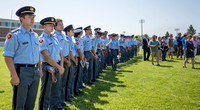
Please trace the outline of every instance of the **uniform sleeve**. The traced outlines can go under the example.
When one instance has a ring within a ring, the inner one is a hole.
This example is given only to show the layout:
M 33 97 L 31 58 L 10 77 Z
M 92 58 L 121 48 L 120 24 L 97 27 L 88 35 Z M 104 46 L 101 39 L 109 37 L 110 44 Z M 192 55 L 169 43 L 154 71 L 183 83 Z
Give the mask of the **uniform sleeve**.
M 69 45 L 69 51 L 71 51 L 72 53 L 73 49 L 73 43 L 70 42 Z
M 117 42 L 117 46 L 120 46 L 120 44 L 121 43 Z
M 14 57 L 16 51 L 18 47 L 18 43 L 17 36 L 16 37 L 13 33 L 9 33 L 7 36 L 4 46 L 3 52 L 3 56 L 7 56 Z
M 44 50 L 48 50 L 47 40 L 46 42 L 45 38 L 40 38 L 39 41 L 39 52 L 42 52 Z
M 92 38 L 92 47 L 95 47 L 96 39 L 97 38 Z M 93 39 L 94 39 L 94 40 L 93 41 Z
M 81 48 L 80 44 L 81 45 L 79 41 L 78 41 L 75 43 L 76 49 L 80 49 Z

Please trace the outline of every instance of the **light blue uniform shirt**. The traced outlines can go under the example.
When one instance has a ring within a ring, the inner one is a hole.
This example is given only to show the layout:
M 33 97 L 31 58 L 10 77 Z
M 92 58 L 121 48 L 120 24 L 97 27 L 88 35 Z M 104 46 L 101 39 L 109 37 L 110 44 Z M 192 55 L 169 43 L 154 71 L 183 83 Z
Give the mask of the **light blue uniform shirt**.
M 175 39 L 173 39 L 174 43 L 174 45 L 178 45 L 177 40 Z
M 98 47 L 98 44 L 102 44 L 101 39 L 102 38 L 98 38 L 97 41 L 97 49 L 101 49 L 101 47 Z
M 82 40 L 82 38 L 77 39 L 75 36 L 73 40 L 74 43 L 76 54 L 77 57 L 79 57 L 78 51 L 76 50 L 80 49 L 82 54 L 84 52 L 84 48 Z
M 97 37 L 95 36 L 94 36 L 93 46 L 96 54 L 97 51 L 98 43 Z
M 14 64 L 37 64 L 39 61 L 39 38 L 37 34 L 31 29 L 29 33 L 23 26 L 20 26 L 19 28 L 14 31 L 11 31 L 7 36 L 7 38 L 5 42 L 3 52 L 3 56 L 9 56 L 13 58 Z M 8 39 L 8 35 L 12 37 Z
M 113 39 L 110 43 L 110 47 L 111 45 L 110 49 L 118 49 L 119 43 L 118 45 L 118 40 L 116 38 L 114 41 Z
M 69 41 L 69 51 L 71 51 L 73 56 L 76 56 L 75 45 L 72 38 L 67 35 L 66 36 L 66 37 Z
M 111 40 L 113 39 L 109 39 L 109 42 L 113 41 Z M 112 45 L 109 45 L 109 49 L 111 46 Z
M 50 36 L 46 33 L 44 31 L 40 37 L 40 40 L 43 40 L 43 42 L 40 42 L 39 47 L 39 51 L 42 52 L 44 50 L 48 50 L 49 54 L 49 55 L 55 62 L 59 62 L 61 60 L 60 55 L 61 48 L 59 43 L 56 37 L 55 37 L 51 34 Z M 40 56 L 42 62 L 46 62 L 42 55 L 40 55 Z
M 128 46 L 128 40 L 126 38 L 125 42 L 125 46 Z
M 123 46 L 124 42 L 123 44 L 123 39 L 119 39 L 118 42 L 119 42 L 119 46 Z
M 104 48 L 106 44 L 105 43 L 105 39 L 101 38 L 102 45 L 103 43 L 104 45 L 104 46 L 100 48 L 104 50 L 106 48 Z
M 132 39 L 132 45 L 136 45 L 135 39 Z
M 89 36 L 85 35 L 83 38 L 84 50 L 85 51 L 91 51 L 92 49 L 92 40 Z
M 55 31 L 54 36 L 58 39 L 58 43 L 59 42 L 62 49 L 62 53 L 65 58 L 68 54 L 69 56 L 69 42 L 63 33 L 61 33 L 57 31 Z
M 138 43 L 138 42 L 135 38 L 134 43 L 137 47 Z
M 198 46 L 200 46 L 200 41 L 198 39 L 198 43 L 197 41 Z
M 184 49 L 185 47 L 185 43 L 186 39 L 185 36 L 182 40 L 182 43 Z
M 131 47 L 131 39 L 129 39 L 128 42 L 128 46 Z
M 131 47 L 134 43 L 134 40 L 132 38 L 129 40 L 130 42 Z
M 109 42 L 109 40 L 106 36 L 105 40 L 105 44 L 106 46 Z M 107 50 L 107 47 L 106 48 Z

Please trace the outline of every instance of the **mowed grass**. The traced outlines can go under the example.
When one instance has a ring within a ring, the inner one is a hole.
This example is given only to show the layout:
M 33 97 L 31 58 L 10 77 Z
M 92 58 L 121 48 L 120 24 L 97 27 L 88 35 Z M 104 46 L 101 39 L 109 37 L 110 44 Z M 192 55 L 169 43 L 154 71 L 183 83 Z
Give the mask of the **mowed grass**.
M 95 110 L 93 109 L 104 110 L 120 110 L 145 109 L 150 109 L 154 110 L 156 109 L 161 110 L 165 109 L 178 110 L 196 110 L 200 109 L 200 63 L 196 63 L 195 66 L 198 69 L 191 69 L 191 63 L 187 63 L 187 68 L 182 68 L 183 63 L 181 59 L 168 60 L 164 62 L 160 62 L 161 66 L 160 67 L 151 65 L 151 62 L 142 60 L 143 56 L 141 55 L 136 57 L 125 63 L 118 64 L 118 68 L 116 72 L 111 71 L 111 67 L 107 67 L 100 80 L 93 85 L 83 89 L 85 91 L 85 95 L 76 97 L 73 100 L 72 106 L 64 108 L 66 109 Z M 3 57 L 0 56 L 0 103 L 0 110 L 10 110 L 12 105 L 12 88 L 9 82 L 10 76 Z M 38 97 L 37 97 L 35 110 L 37 110 L 38 106 L 39 90 L 38 93 Z M 197 61 L 200 62 L 200 57 L 197 55 Z M 2 53 L 3 47 L 0 48 L 0 53 Z

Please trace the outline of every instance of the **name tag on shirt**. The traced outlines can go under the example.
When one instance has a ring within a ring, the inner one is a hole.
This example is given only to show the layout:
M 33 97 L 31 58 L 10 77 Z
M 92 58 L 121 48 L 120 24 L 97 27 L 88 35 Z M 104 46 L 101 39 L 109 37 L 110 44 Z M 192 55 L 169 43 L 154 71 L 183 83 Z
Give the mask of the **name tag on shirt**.
M 23 42 L 23 45 L 28 44 L 28 42 Z

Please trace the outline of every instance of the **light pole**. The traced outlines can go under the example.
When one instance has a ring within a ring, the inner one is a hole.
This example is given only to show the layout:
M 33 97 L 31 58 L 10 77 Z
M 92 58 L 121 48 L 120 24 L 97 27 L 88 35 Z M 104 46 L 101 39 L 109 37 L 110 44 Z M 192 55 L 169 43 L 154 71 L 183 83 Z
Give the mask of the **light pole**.
M 180 29 L 179 28 L 175 28 L 176 34 L 178 34 L 178 32 Z
M 125 31 L 121 32 L 125 35 L 126 32 Z
M 146 21 L 144 19 L 140 19 L 139 22 L 141 25 L 141 38 L 143 35 L 143 23 Z

